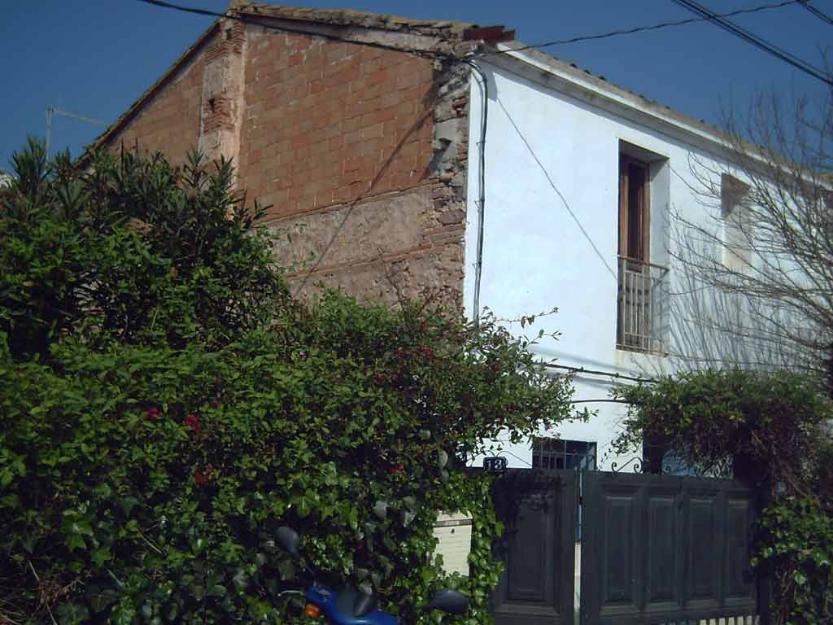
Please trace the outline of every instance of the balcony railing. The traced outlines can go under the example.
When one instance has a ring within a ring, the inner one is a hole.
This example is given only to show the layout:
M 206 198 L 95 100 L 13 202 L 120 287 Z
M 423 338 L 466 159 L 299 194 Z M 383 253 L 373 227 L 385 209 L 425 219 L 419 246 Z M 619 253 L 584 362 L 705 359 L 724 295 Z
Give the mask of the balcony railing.
M 663 352 L 663 337 L 666 320 L 665 310 L 667 302 L 666 285 L 667 268 L 660 266 L 619 256 L 618 294 L 617 347 L 628 350 L 648 352 Z

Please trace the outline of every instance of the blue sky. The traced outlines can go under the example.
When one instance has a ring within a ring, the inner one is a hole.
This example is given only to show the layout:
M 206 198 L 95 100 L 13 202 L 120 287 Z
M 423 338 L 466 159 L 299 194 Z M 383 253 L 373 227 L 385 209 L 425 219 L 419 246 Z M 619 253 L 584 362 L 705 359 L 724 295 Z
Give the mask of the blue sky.
M 50 105 L 110 122 L 126 109 L 211 22 L 210 18 L 179 13 L 130 0 L 4 0 L 0 20 L 0 71 L 5 89 L 0 102 L 0 168 L 6 168 L 11 153 L 21 147 L 28 134 L 45 135 L 45 110 Z M 726 106 L 745 107 L 757 93 L 775 90 L 787 97 L 805 94 L 818 99 L 826 94 L 822 84 L 710 24 L 699 23 L 651 32 L 546 48 L 551 55 L 574 62 L 614 82 L 698 118 L 718 123 Z M 306 7 L 343 7 L 422 18 L 463 20 L 485 25 L 500 24 L 516 29 L 519 40 L 535 43 L 690 17 L 688 13 L 670 0 L 515 0 L 510 3 L 491 0 L 425 0 L 407 2 L 394 0 L 315 0 Z M 826 50 L 833 54 L 833 28 L 797 4 L 734 18 L 738 23 L 817 66 Z M 54 148 L 69 148 L 75 155 L 101 131 L 98 127 L 82 122 L 56 116 L 52 136 Z M 710 8 L 720 12 L 775 2 L 771 0 L 700 0 Z M 228 0 L 178 0 L 181 4 L 221 11 L 228 5 Z M 833 0 L 812 0 L 815 7 L 833 15 Z

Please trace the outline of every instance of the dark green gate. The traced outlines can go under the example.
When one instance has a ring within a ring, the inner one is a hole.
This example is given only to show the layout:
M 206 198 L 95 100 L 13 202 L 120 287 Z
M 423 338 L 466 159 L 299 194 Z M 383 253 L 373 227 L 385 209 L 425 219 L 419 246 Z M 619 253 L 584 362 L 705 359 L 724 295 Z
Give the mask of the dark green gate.
M 574 620 L 575 535 L 576 527 L 578 472 L 564 471 L 509 470 L 496 482 L 494 497 L 497 512 L 505 527 L 504 535 L 496 550 L 504 565 L 503 573 L 493 598 L 493 611 L 497 625 L 572 625 Z
M 749 562 L 752 524 L 756 511 L 755 491 L 733 480 L 599 472 L 583 474 L 584 537 L 581 561 L 581 625 L 642 625 L 662 623 L 691 622 L 715 618 L 731 624 L 752 622 L 757 612 L 755 580 Z
M 734 480 L 601 472 L 509 470 L 496 482 L 494 495 L 497 512 L 507 529 L 496 550 L 505 567 L 492 601 L 497 625 L 572 625 L 577 612 L 576 596 L 580 597 L 580 625 L 647 625 L 712 622 L 727 625 L 764 624 L 764 611 L 757 606 L 756 584 L 749 562 L 752 525 L 757 507 L 755 491 Z M 574 583 L 579 573 L 576 560 L 578 508 L 581 512 L 580 589 Z

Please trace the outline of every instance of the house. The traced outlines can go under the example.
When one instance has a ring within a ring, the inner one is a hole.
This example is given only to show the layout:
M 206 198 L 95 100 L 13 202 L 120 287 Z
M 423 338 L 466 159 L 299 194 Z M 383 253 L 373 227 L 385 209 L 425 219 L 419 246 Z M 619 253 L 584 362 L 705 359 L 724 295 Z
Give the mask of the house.
M 577 399 L 597 412 L 588 422 L 568 424 L 521 445 L 501 444 L 510 466 L 606 468 L 639 462 L 638 452 L 618 457 L 610 447 L 623 418 L 623 406 L 605 401 L 613 383 L 640 379 L 708 356 L 685 337 L 702 335 L 697 315 L 685 314 L 674 260 L 671 209 L 698 223 L 716 208 L 705 206 L 694 189 L 699 177 L 690 167 L 695 160 L 727 186 L 726 201 L 717 217 L 738 214 L 740 203 L 728 146 L 719 131 L 515 41 L 512 31 L 457 22 L 415 20 L 341 10 L 318 10 L 235 3 L 95 142 L 95 147 L 160 150 L 176 161 L 196 146 L 209 156 L 235 159 L 239 186 L 268 209 L 264 223 L 287 238 L 277 251 L 296 292 L 313 291 L 318 283 L 337 285 L 361 298 L 392 302 L 431 287 L 473 319 L 488 309 L 499 318 L 514 319 L 558 307 L 558 313 L 537 318 L 534 329 L 561 333 L 557 341 L 546 336 L 532 348 L 546 360 L 557 359 L 552 372 L 576 374 Z

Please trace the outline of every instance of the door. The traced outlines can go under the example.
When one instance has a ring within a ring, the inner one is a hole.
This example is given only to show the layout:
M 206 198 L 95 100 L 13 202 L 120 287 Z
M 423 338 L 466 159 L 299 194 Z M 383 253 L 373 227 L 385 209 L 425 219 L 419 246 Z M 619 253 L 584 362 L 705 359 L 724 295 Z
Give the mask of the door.
M 505 528 L 504 534 L 497 547 L 497 553 L 504 566 L 501 578 L 493 596 L 493 609 L 496 625 L 550 625 L 573 624 L 574 615 L 575 552 L 576 548 L 577 471 L 509 470 L 496 482 L 494 496 L 496 511 Z

